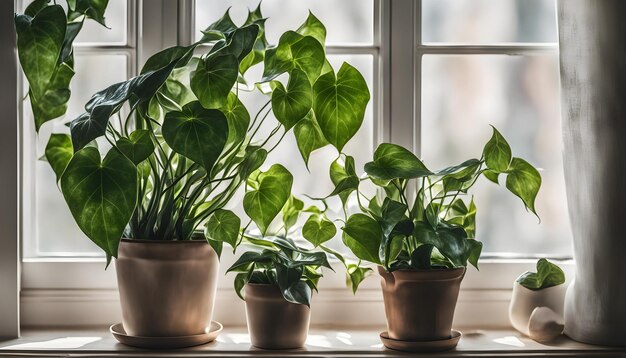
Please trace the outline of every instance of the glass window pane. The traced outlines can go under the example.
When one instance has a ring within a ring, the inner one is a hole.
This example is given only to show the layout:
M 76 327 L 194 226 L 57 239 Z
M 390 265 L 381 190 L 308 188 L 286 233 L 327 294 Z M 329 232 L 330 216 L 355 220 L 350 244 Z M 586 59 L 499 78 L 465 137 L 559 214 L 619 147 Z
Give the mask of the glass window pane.
M 85 21 L 83 28 L 74 42 L 78 44 L 119 45 L 127 45 L 127 37 L 128 7 L 127 0 L 115 0 L 109 2 L 105 14 L 105 22 L 108 27 L 107 29 L 98 23 L 92 20 Z
M 480 157 L 483 145 L 491 136 L 490 123 L 498 128 L 509 141 L 514 155 L 524 158 L 541 170 L 543 182 L 535 205 L 542 221 L 539 225 L 537 218 L 525 211 L 520 200 L 506 190 L 502 181 L 499 188 L 486 180 L 479 181 L 473 191 L 476 196 L 478 237 L 485 245 L 485 252 L 499 252 L 535 254 L 540 253 L 566 255 L 571 254 L 570 237 L 562 164 L 558 88 L 558 61 L 556 56 L 533 56 L 529 57 L 492 55 L 446 56 L 429 55 L 423 58 L 422 109 L 422 157 L 431 168 L 438 168 L 463 161 L 471 156 Z
M 270 44 L 276 44 L 281 34 L 288 30 L 295 30 L 302 24 L 308 15 L 309 9 L 323 22 L 327 29 L 327 44 L 372 44 L 374 20 L 373 11 L 373 0 L 281 0 L 261 1 L 261 7 L 263 15 L 268 18 L 266 23 L 267 37 Z M 198 39 L 202 36 L 200 32 L 223 15 L 227 9 L 231 6 L 230 14 L 236 24 L 242 25 L 247 16 L 248 8 L 253 9 L 259 4 L 258 0 L 202 0 L 196 2 L 195 20 L 196 26 L 195 32 Z
M 50 133 L 69 133 L 68 128 L 63 124 L 84 112 L 84 105 L 94 93 L 114 83 L 127 79 L 127 65 L 128 57 L 124 55 L 110 55 L 75 55 L 75 66 L 76 74 L 71 83 L 72 96 L 68 110 L 65 116 L 43 126 L 37 138 L 37 152 L 28 158 L 31 162 L 26 164 L 33 167 L 35 179 L 35 207 L 36 243 L 39 253 L 43 255 L 62 252 L 77 254 L 94 253 L 100 255 L 101 251 L 85 237 L 74 221 L 59 189 L 56 184 L 55 175 L 47 162 L 38 160 L 43 155 Z M 29 107 L 25 105 L 24 121 L 32 121 Z
M 471 44 L 482 44 L 516 42 L 557 42 L 555 0 L 422 0 L 422 39 L 424 43 L 435 42 L 445 42 Z

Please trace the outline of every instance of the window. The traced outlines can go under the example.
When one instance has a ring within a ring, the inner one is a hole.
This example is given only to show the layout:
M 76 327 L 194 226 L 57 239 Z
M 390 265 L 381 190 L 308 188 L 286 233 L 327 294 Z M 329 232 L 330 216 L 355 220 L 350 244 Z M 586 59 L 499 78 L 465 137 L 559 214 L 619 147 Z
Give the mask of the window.
M 554 0 L 338 0 L 266 0 L 260 5 L 267 21 L 268 41 L 275 44 L 281 31 L 298 27 L 310 9 L 327 26 L 327 52 L 335 69 L 345 60 L 361 70 L 371 90 L 371 99 L 361 130 L 344 150 L 356 158 L 357 168 L 363 168 L 379 142 L 392 141 L 414 149 L 432 169 L 455 163 L 471 155 L 478 156 L 491 133 L 488 124 L 496 126 L 510 142 L 514 152 L 542 168 L 543 185 L 537 206 L 542 219 L 541 225 L 523 210 L 523 206 L 502 189 L 485 182 L 477 187 L 479 239 L 485 243 L 485 255 L 480 274 L 470 268 L 465 279 L 456 318 L 463 324 L 507 325 L 508 290 L 514 277 L 535 263 L 510 257 L 526 258 L 539 254 L 562 257 L 570 257 L 570 238 L 561 161 L 555 7 Z M 111 31 L 90 23 L 77 40 L 75 54 L 77 74 L 72 81 L 73 94 L 67 114 L 35 135 L 27 103 L 20 103 L 22 146 L 22 316 L 24 324 L 104 324 L 119 316 L 114 266 L 104 272 L 103 255 L 77 228 L 55 183 L 54 175 L 48 164 L 39 160 L 51 131 L 67 130 L 63 124 L 79 115 L 90 96 L 98 90 L 136 74 L 145 59 L 162 48 L 194 40 L 206 26 L 221 16 L 230 5 L 234 23 L 242 24 L 249 8 L 257 7 L 259 0 L 110 0 L 106 16 Z M 323 279 L 312 323 L 331 323 L 341 321 L 372 325 L 384 322 L 379 285 L 375 277 L 365 281 L 356 297 L 345 289 L 341 271 Z M 328 177 L 328 164 L 337 157 L 330 146 L 312 154 L 310 173 L 303 164 L 289 135 L 267 161 L 284 163 L 297 179 L 294 193 L 324 196 L 334 189 Z M 243 309 L 233 291 L 231 276 L 220 277 L 216 315 L 226 324 L 244 323 Z M 263 103 L 252 98 L 245 104 L 253 114 Z M 373 312 L 366 317 L 351 317 L 351 311 L 365 308 Z M 221 266 L 225 270 L 231 257 L 226 253 Z M 71 316 L 66 315 L 68 297 L 72 303 Z M 24 7 L 28 0 L 18 0 L 19 9 Z

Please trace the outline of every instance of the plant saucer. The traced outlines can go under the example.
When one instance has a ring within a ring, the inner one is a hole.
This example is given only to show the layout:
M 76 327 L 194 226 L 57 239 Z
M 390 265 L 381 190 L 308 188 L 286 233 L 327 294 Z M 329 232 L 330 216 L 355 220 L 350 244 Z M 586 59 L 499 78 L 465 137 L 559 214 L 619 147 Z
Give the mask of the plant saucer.
M 110 331 L 115 338 L 121 343 L 130 346 L 142 348 L 157 349 L 171 349 L 195 346 L 205 344 L 214 341 L 222 330 L 223 328 L 222 324 L 216 321 L 211 321 L 210 326 L 205 329 L 205 333 L 195 335 L 172 337 L 149 337 L 128 335 L 124 329 L 122 323 L 115 324 L 110 327 Z
M 450 338 L 446 339 L 430 341 L 409 341 L 397 340 L 389 338 L 387 331 L 380 333 L 381 340 L 386 348 L 398 351 L 413 352 L 433 352 L 449 350 L 456 347 L 461 336 L 460 332 L 452 329 Z

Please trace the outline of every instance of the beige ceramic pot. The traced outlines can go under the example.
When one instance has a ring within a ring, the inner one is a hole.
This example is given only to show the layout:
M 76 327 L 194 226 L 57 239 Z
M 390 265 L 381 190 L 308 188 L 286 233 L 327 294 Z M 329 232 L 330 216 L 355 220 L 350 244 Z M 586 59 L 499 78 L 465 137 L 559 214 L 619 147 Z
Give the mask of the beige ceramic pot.
M 310 317 L 310 308 L 305 305 L 292 303 L 285 300 L 277 285 L 261 284 L 246 284 L 245 289 L 245 299 L 247 322 L 252 345 L 258 348 L 269 349 L 290 349 L 302 347 L 307 339 Z
M 119 247 L 116 267 L 121 303 L 124 330 L 128 335 L 150 337 L 174 337 L 195 335 L 204 333 L 206 328 L 210 326 L 215 298 L 219 266 L 217 254 L 205 240 L 173 241 L 155 241 L 122 239 Z
M 452 322 L 461 282 L 464 276 L 465 268 L 433 270 L 400 270 L 389 273 L 384 268 L 379 266 L 378 270 L 382 278 L 381 281 L 389 338 L 404 341 L 430 341 L 447 339 L 451 337 Z
M 559 335 L 562 331 L 565 296 L 567 285 L 563 284 L 537 290 L 531 290 L 516 282 L 513 285 L 512 297 L 509 308 L 509 316 L 511 324 L 518 331 L 533 338 L 538 337 L 552 338 Z M 537 311 L 538 308 L 542 308 L 541 310 Z M 540 340 L 549 340 L 547 339 L 537 339 Z

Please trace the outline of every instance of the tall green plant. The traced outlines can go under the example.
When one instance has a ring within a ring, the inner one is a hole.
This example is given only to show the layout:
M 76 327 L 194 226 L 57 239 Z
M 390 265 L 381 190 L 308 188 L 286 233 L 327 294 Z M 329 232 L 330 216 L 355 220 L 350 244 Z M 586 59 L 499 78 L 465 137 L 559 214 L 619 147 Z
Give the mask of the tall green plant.
M 105 252 L 109 260 L 116 255 L 121 236 L 153 240 L 188 240 L 193 232 L 206 224 L 207 231 L 215 233 L 208 241 L 220 252 L 223 242 L 236 243 L 232 229 L 242 220 L 225 208 L 241 187 L 248 183 L 243 205 L 247 215 L 263 232 L 289 199 L 292 176 L 284 167 L 276 164 L 263 173 L 258 170 L 285 135 L 292 129 L 302 157 L 307 162 L 311 152 L 331 143 L 339 152 L 361 125 L 369 95 L 367 85 L 359 71 L 345 62 L 335 74 L 326 57 L 324 43 L 326 31 L 324 26 L 312 13 L 297 30 L 284 33 L 276 46 L 269 46 L 265 36 L 265 20 L 259 8 L 250 12 L 243 26 L 237 26 L 227 13 L 205 29 L 200 40 L 190 45 L 167 48 L 149 58 L 138 76 L 111 86 L 95 94 L 85 106 L 85 112 L 70 123 L 71 136 L 54 133 L 46 148 L 46 157 L 59 178 L 61 190 L 79 227 L 94 242 Z M 259 91 L 268 95 L 267 102 L 254 116 L 250 115 L 239 95 L 244 90 Z M 263 65 L 263 77 L 254 81 L 244 78 L 248 68 Z M 270 84 L 269 95 L 258 89 L 265 86 L 245 85 L 245 81 Z M 98 140 L 111 148 L 106 152 L 91 144 Z M 20 56 L 27 59 L 31 56 L 18 47 Z M 271 125 L 272 129 L 266 136 L 261 129 Z M 129 115 L 121 117 L 122 107 Z
M 350 215 L 343 228 L 343 242 L 358 259 L 380 265 L 390 272 L 396 270 L 416 270 L 464 267 L 469 263 L 477 268 L 483 244 L 476 239 L 476 206 L 472 196 L 467 200 L 468 192 L 481 176 L 498 185 L 500 176 L 506 176 L 505 185 L 510 192 L 521 199 L 526 208 L 536 215 L 535 202 L 541 183 L 541 176 L 535 168 L 523 159 L 512 156 L 511 148 L 502 135 L 493 127 L 493 135 L 486 144 L 480 159 L 470 159 L 460 164 L 436 171 L 429 170 L 413 153 L 398 145 L 383 143 L 375 151 L 373 160 L 365 165 L 366 179 L 380 189 L 381 194 L 371 198 L 366 198 L 360 189 L 361 181 L 355 172 L 353 159 L 348 157 L 331 165 L 331 177 L 337 188 L 330 195 L 338 195 L 344 201 L 355 192 L 361 212 Z M 410 197 L 412 188 L 415 194 Z

